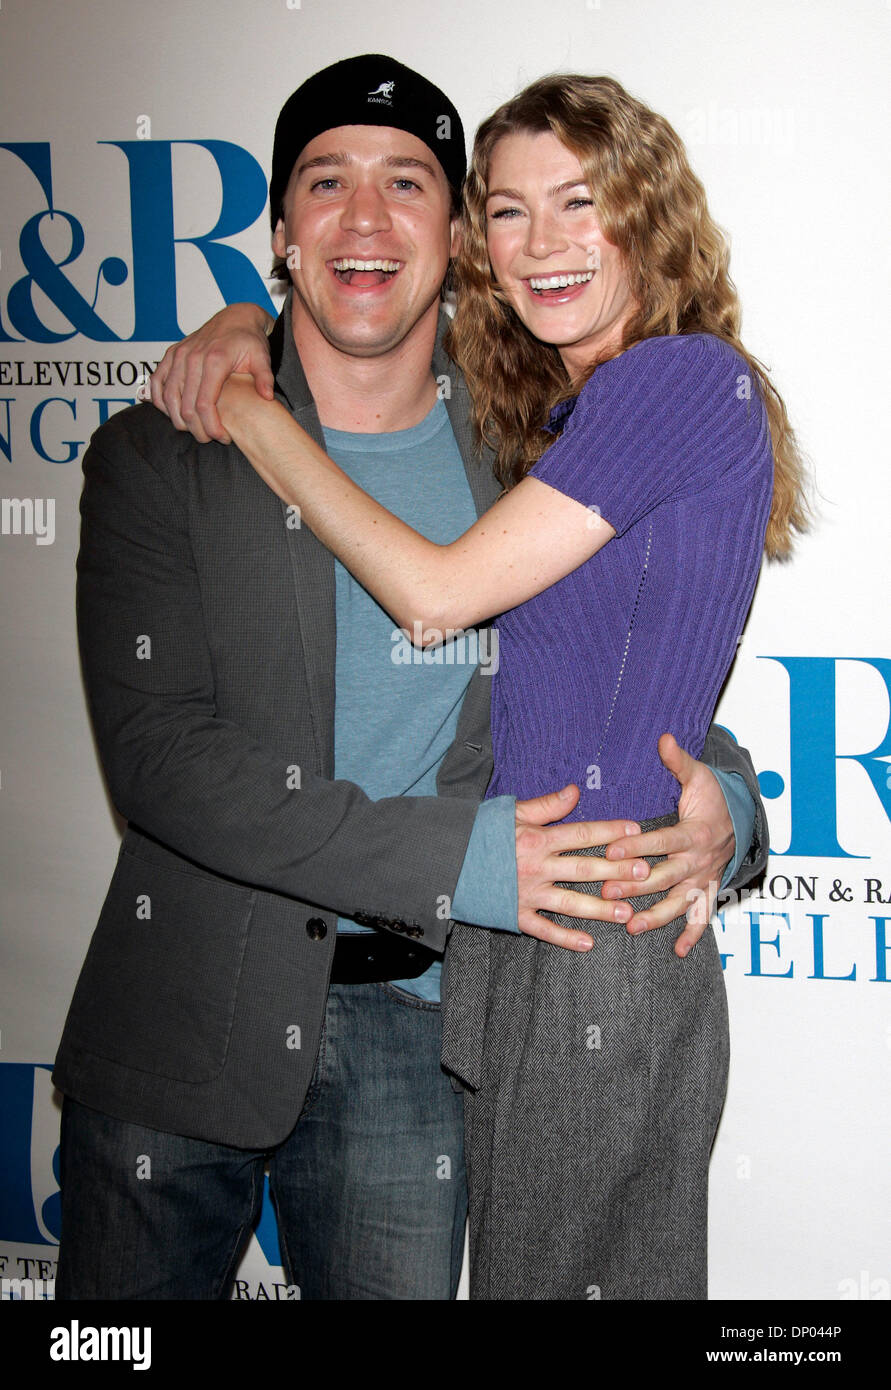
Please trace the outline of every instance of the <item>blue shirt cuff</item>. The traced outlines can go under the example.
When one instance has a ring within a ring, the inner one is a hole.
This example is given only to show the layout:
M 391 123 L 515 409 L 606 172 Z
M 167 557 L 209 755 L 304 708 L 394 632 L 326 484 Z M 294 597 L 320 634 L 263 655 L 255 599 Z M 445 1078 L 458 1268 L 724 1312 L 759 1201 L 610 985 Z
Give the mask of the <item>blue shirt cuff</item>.
M 518 893 L 516 863 L 515 798 L 511 796 L 499 796 L 482 802 L 479 806 L 453 899 L 451 916 L 455 920 L 480 926 L 518 932 Z
M 732 882 L 748 852 L 755 826 L 755 805 L 744 779 L 739 773 L 722 771 L 712 767 L 710 769 L 719 782 L 733 826 L 735 841 L 735 854 L 726 869 L 720 886 L 722 890 Z

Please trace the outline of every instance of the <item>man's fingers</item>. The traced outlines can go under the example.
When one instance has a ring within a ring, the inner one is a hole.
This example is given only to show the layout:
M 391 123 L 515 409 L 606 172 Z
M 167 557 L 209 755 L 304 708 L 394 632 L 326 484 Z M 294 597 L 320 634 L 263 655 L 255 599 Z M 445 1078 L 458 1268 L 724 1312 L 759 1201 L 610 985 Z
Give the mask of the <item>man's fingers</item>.
M 547 851 L 554 854 L 569 853 L 578 854 L 578 850 L 604 845 L 609 845 L 620 840 L 628 841 L 641 839 L 637 826 L 632 822 L 625 820 L 611 820 L 590 822 L 572 822 L 556 825 L 547 825 Z
M 610 862 L 599 856 L 562 853 L 545 861 L 544 870 L 556 882 L 601 882 L 612 887 L 614 879 L 624 882 L 634 880 L 632 893 L 657 891 L 647 883 L 645 891 L 642 883 L 655 872 L 645 860 L 623 861 L 616 863 Z M 612 892 L 605 896 L 615 899 L 627 894 Z
M 209 401 L 203 402 L 200 393 L 196 403 L 196 420 L 200 420 L 202 428 L 210 440 L 214 440 L 227 445 L 232 443 L 231 437 L 223 425 L 214 402 Z M 195 436 L 199 438 L 193 421 L 192 429 Z M 200 440 L 200 442 L 207 442 L 207 440 Z
M 561 820 L 574 808 L 580 794 L 577 786 L 571 784 L 562 789 L 539 797 L 516 802 L 516 815 L 518 824 L 545 825 Z
M 216 403 L 224 382 L 231 368 L 210 353 L 202 358 L 194 352 L 188 360 L 183 381 L 180 412 L 189 430 L 199 442 L 205 443 L 221 434 L 226 434 L 217 414 Z
M 673 735 L 665 732 L 658 741 L 658 750 L 661 761 L 668 771 L 672 773 L 682 785 L 686 781 L 696 768 L 696 760 L 678 744 Z
M 170 350 L 171 356 L 170 364 L 161 391 L 164 410 L 178 430 L 187 431 L 188 427 L 181 413 L 181 403 L 187 363 L 180 345 Z
M 194 434 L 199 438 L 198 427 L 210 438 L 227 444 L 231 443 L 231 437 L 223 425 L 218 412 L 218 402 L 225 385 L 234 374 L 250 377 L 259 394 L 272 398 L 274 382 L 269 366 L 264 340 L 264 350 L 256 353 L 244 352 L 237 343 L 210 347 L 201 357 L 196 353 L 187 376 L 182 412 Z M 260 391 L 261 380 L 264 390 Z
M 590 894 L 577 892 L 568 888 L 560 888 L 556 883 L 551 887 L 541 890 L 541 900 L 536 905 L 541 909 L 572 917 L 622 923 L 626 923 L 632 915 L 632 909 L 629 903 L 623 900 L 618 902 L 609 901 Z
M 621 897 L 657 893 L 670 890 L 680 885 L 687 887 L 694 881 L 694 864 L 685 856 L 678 855 L 650 867 L 650 871 L 645 881 L 639 882 L 617 877 L 604 885 L 604 895 L 609 899 L 614 900 Z M 630 889 L 630 893 L 621 892 L 621 884 L 627 884 Z M 625 864 L 617 865 L 625 871 Z
M 677 885 L 664 899 L 654 906 L 634 915 L 627 927 L 632 934 L 662 926 L 686 914 L 689 928 L 697 931 L 691 943 L 699 939 L 711 919 L 715 904 L 718 884 L 714 881 L 709 882 L 706 891 L 690 879 Z
M 255 367 L 254 372 L 255 383 L 256 389 L 260 395 L 269 400 L 274 399 L 274 376 L 267 362 L 261 367 Z
M 603 898 L 613 903 L 618 900 L 638 897 L 644 894 L 648 894 L 656 890 L 652 888 L 648 879 L 644 882 L 638 880 L 618 879 L 605 881 L 601 890 Z M 621 866 L 624 872 L 625 865 Z
M 688 823 L 680 822 L 674 825 L 662 827 L 658 829 L 617 839 L 608 845 L 605 856 L 610 860 L 619 860 L 671 854 L 690 849 L 694 844 L 694 836 Z
M 681 958 L 685 957 L 701 938 L 706 929 L 708 922 L 692 922 L 688 921 L 687 925 L 675 943 L 675 953 Z
M 228 444 L 232 439 L 220 420 L 217 406 L 222 390 L 234 369 L 228 357 L 212 356 L 209 352 L 195 382 L 194 412 L 190 417 L 190 427 L 199 438 L 196 426 L 199 422 L 202 429 L 210 438 Z
M 198 442 L 205 444 L 209 442 L 210 437 L 203 427 L 197 415 L 193 415 L 190 419 L 187 425 L 187 429 Z
M 167 413 L 172 423 L 177 430 L 188 433 L 189 427 L 182 415 L 180 407 L 181 398 L 178 391 L 172 389 L 168 380 L 168 384 L 164 391 L 164 399 Z
M 168 348 L 165 352 L 155 371 L 151 374 L 148 384 L 150 398 L 155 407 L 164 413 L 168 413 L 163 393 L 167 382 L 172 365 L 172 348 Z
M 218 397 L 228 375 L 235 371 L 245 371 L 252 375 L 259 394 L 267 399 L 274 397 L 274 383 L 264 325 L 272 320 L 254 304 L 245 303 L 225 308 L 186 339 L 168 348 L 151 379 L 149 391 L 153 404 L 167 414 L 177 429 L 191 432 L 199 442 L 206 443 L 212 439 L 231 444 L 230 436 L 223 426 L 217 408 Z
M 237 373 L 249 375 L 253 380 L 254 389 L 264 398 L 271 400 L 274 396 L 274 377 L 272 373 L 267 339 L 263 337 L 258 340 L 252 335 L 245 343 L 229 370 Z
M 687 913 L 691 905 L 690 896 L 679 888 L 674 893 L 670 893 L 656 905 L 633 915 L 628 923 L 628 930 L 632 935 L 664 926 Z
M 587 952 L 593 945 L 593 939 L 586 933 L 580 930 L 564 928 L 535 913 L 521 911 L 518 916 L 518 924 L 521 932 L 546 942 L 580 953 Z

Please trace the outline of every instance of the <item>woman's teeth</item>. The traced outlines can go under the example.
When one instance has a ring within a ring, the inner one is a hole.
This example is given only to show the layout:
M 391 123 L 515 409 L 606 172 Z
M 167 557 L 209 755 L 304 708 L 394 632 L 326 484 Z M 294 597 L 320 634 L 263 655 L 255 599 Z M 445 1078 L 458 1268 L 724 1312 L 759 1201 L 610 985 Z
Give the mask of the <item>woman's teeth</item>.
M 591 270 L 586 272 L 554 275 L 549 277 L 529 277 L 530 288 L 537 293 L 545 291 L 565 288 L 590 281 L 595 271 Z

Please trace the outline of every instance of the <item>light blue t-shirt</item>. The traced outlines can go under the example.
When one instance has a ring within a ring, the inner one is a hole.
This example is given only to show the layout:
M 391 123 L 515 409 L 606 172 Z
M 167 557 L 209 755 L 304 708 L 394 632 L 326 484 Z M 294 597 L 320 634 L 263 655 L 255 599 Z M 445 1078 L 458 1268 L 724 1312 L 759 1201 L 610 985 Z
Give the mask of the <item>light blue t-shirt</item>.
M 335 778 L 356 782 L 372 800 L 398 795 L 435 795 L 438 768 L 455 737 L 461 705 L 480 658 L 487 664 L 489 634 L 470 629 L 434 648 L 415 648 L 370 594 L 336 561 L 336 621 Z M 429 539 L 443 544 L 458 537 L 476 521 L 476 510 L 445 405 L 439 400 L 425 419 L 410 429 L 373 435 L 324 429 L 326 448 L 332 458 L 352 479 L 387 508 Z M 452 904 L 443 904 L 443 916 L 516 931 L 517 911 L 514 798 L 506 795 L 481 804 Z M 436 961 L 421 978 L 393 983 L 428 1000 L 439 1000 L 441 965 Z M 369 930 L 346 918 L 338 918 L 338 931 Z

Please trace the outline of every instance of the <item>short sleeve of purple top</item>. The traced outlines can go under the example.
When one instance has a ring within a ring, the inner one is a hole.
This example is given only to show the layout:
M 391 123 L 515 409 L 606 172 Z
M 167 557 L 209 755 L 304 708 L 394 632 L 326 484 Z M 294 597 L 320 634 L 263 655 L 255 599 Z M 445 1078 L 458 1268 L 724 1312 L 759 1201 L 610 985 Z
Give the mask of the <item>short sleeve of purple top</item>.
M 773 464 L 766 413 L 748 365 L 729 345 L 708 334 L 648 339 L 598 368 L 576 398 L 553 411 L 550 428 L 563 430 L 530 475 L 599 513 L 617 531 L 614 539 L 570 576 L 498 619 L 498 669 L 493 678 L 492 719 L 495 771 L 487 795 L 535 796 L 573 781 L 581 789 L 580 803 L 569 819 L 659 816 L 677 806 L 679 786 L 658 760 L 657 737 L 668 730 L 696 757 L 700 754 L 721 686 L 732 662 L 755 588 L 772 494 Z

